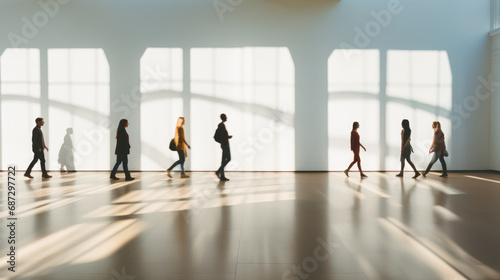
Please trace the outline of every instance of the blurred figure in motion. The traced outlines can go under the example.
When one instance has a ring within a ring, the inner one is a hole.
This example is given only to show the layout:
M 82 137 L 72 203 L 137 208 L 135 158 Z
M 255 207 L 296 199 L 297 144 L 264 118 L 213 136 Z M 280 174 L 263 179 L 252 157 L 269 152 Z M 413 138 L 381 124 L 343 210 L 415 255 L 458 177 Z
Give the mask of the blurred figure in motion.
M 74 153 L 73 155 L 74 148 L 71 136 L 73 133 L 73 129 L 71 128 L 67 128 L 63 143 L 60 149 L 58 157 L 58 162 L 60 165 L 60 171 L 63 172 L 76 172 L 74 164 Z
M 167 170 L 167 176 L 172 178 L 171 174 L 171 170 L 175 167 L 180 164 L 181 168 L 181 178 L 189 178 L 189 176 L 185 174 L 184 163 L 187 156 L 187 151 L 186 146 L 191 149 L 190 145 L 186 142 L 183 126 L 185 122 L 184 117 L 179 117 L 177 121 L 174 141 L 175 143 L 175 149 L 178 153 L 179 159 L 170 166 Z

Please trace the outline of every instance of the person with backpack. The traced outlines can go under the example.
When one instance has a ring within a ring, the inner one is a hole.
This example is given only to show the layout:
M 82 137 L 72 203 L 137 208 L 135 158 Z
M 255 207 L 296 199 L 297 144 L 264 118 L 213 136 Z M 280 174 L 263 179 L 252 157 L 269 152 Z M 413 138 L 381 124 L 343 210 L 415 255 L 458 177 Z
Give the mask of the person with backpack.
M 184 130 L 182 126 L 184 125 L 185 121 L 184 117 L 179 117 L 177 121 L 175 134 L 175 138 L 171 142 L 171 146 L 173 141 L 175 145 L 175 149 L 179 156 L 179 160 L 173 163 L 167 170 L 167 177 L 172 178 L 171 174 L 171 170 L 175 167 L 180 164 L 181 168 L 181 178 L 190 178 L 185 173 L 184 167 L 185 157 L 187 157 L 187 153 L 186 146 L 191 149 L 190 145 L 187 142 L 185 138 Z
M 227 131 L 224 123 L 227 121 L 227 117 L 225 114 L 221 114 L 220 117 L 222 121 L 218 126 L 214 136 L 214 140 L 219 143 L 220 143 L 222 151 L 222 156 L 221 165 L 215 173 L 218 178 L 222 181 L 229 181 L 229 179 L 225 177 L 224 168 L 231 160 L 229 141 L 232 137 Z

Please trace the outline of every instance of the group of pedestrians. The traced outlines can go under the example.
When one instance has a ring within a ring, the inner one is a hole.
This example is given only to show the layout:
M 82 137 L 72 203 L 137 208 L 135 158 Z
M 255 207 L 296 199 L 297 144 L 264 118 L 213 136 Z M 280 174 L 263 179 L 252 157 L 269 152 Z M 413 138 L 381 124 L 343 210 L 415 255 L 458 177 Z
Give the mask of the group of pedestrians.
M 117 159 L 110 175 L 110 179 L 115 180 L 119 179 L 116 174 L 120 165 L 122 165 L 126 181 L 130 181 L 135 179 L 131 175 L 128 169 L 128 154 L 130 154 L 130 147 L 129 136 L 126 129 L 129 125 L 128 119 L 121 119 L 116 131 L 116 145 L 115 152 Z M 47 173 L 45 165 L 44 148 L 48 151 L 48 147 L 46 146 L 41 128 L 45 123 L 44 118 L 36 118 L 35 122 L 36 124 L 32 131 L 32 150 L 34 154 L 34 158 L 27 169 L 24 176 L 32 179 L 31 173 L 32 169 L 39 159 L 43 178 L 51 178 L 52 176 Z M 178 117 L 174 139 L 172 139 L 172 149 L 178 153 L 179 159 L 170 166 L 166 171 L 168 177 L 172 178 L 171 171 L 179 164 L 181 168 L 181 178 L 190 178 L 185 172 L 184 166 L 185 158 L 188 156 L 186 147 L 191 149 L 191 146 L 187 143 L 183 127 L 185 123 L 184 117 Z M 225 175 L 224 169 L 231 159 L 229 140 L 233 137 L 228 133 L 224 123 L 228 120 L 225 114 L 220 115 L 221 120 L 214 136 L 215 141 L 221 144 L 222 156 L 221 165 L 215 173 L 218 178 L 222 181 L 230 181 Z M 72 128 L 64 139 L 66 144 L 67 138 L 72 132 Z M 71 149 L 74 147 L 71 142 Z M 61 171 L 63 166 L 61 163 Z
M 130 147 L 128 135 L 125 129 L 128 125 L 128 121 L 126 119 L 122 119 L 119 124 L 116 134 L 117 143 L 115 153 L 117 156 L 117 160 L 109 178 L 117 181 L 116 172 L 121 163 L 126 177 L 125 180 L 128 181 L 134 180 L 128 169 L 128 155 L 130 152 Z M 176 125 L 175 136 L 171 142 L 171 149 L 177 152 L 179 159 L 172 164 L 166 171 L 169 178 L 173 178 L 171 172 L 176 166 L 180 165 L 181 171 L 181 178 L 190 178 L 185 172 L 184 165 L 185 159 L 188 155 L 186 148 L 192 149 L 186 140 L 183 125 L 186 123 L 184 117 L 179 117 Z M 224 113 L 220 115 L 221 120 L 215 133 L 214 138 L 221 145 L 222 153 L 222 158 L 221 165 L 215 173 L 218 178 L 222 181 L 229 181 L 229 179 L 225 176 L 224 169 L 231 159 L 229 141 L 232 137 L 227 131 L 224 123 L 227 121 L 227 117 Z
M 441 128 L 440 122 L 435 121 L 431 124 L 434 131 L 433 141 L 428 153 L 434 153 L 434 154 L 424 173 L 418 172 L 410 157 L 414 151 L 411 145 L 411 131 L 409 121 L 405 118 L 402 122 L 401 141 L 401 153 L 400 157 L 401 165 L 401 171 L 395 176 L 402 177 L 404 173 L 405 161 L 409 163 L 415 173 L 414 178 L 418 178 L 421 174 L 425 177 L 432 167 L 435 162 L 439 159 L 443 169 L 443 173 L 440 177 L 448 177 L 447 168 L 444 157 L 448 156 L 444 140 L 444 134 Z M 123 165 L 126 181 L 134 180 L 128 169 L 128 156 L 131 147 L 129 141 L 129 137 L 126 129 L 129 124 L 127 119 L 121 119 L 116 132 L 116 145 L 115 152 L 117 159 L 110 175 L 110 179 L 115 180 L 119 179 L 116 175 L 119 166 Z M 184 164 L 185 159 L 188 155 L 187 148 L 191 149 L 191 146 L 187 143 L 183 127 L 185 123 L 184 117 L 179 117 L 176 124 L 175 137 L 171 140 L 170 148 L 178 153 L 179 159 L 172 164 L 166 171 L 169 178 L 173 178 L 171 172 L 176 166 L 180 165 L 181 171 L 181 178 L 190 178 L 185 172 Z M 45 123 L 43 118 L 36 118 L 36 125 L 32 132 L 32 149 L 34 157 L 24 175 L 32 179 L 31 172 L 34 165 L 40 160 L 43 178 L 52 178 L 46 171 L 45 164 L 44 149 L 49 150 L 45 144 L 43 134 L 41 128 Z M 228 132 L 225 126 L 227 119 L 226 114 L 220 114 L 221 122 L 219 123 L 214 136 L 214 140 L 219 143 L 222 151 L 222 157 L 221 164 L 215 174 L 221 181 L 230 181 L 225 175 L 224 168 L 231 161 L 231 157 L 229 141 L 232 137 Z M 346 176 L 349 176 L 349 172 L 352 167 L 357 164 L 362 179 L 368 176 L 362 172 L 360 153 L 360 148 L 367 149 L 361 144 L 359 134 L 357 131 L 361 125 L 357 122 L 353 122 L 350 141 L 351 143 L 351 149 L 354 154 L 354 158 L 348 167 L 344 172 Z
M 446 177 L 448 176 L 446 163 L 444 157 L 448 156 L 444 139 L 445 139 L 444 134 L 441 128 L 441 125 L 439 121 L 434 121 L 432 124 L 432 128 L 434 132 L 432 143 L 428 154 L 434 153 L 432 158 L 423 174 L 418 172 L 410 157 L 414 151 L 411 145 L 411 131 L 409 121 L 405 118 L 402 122 L 401 141 L 401 156 L 400 154 L 401 167 L 400 172 L 395 176 L 403 177 L 404 173 L 403 173 L 406 161 L 409 163 L 415 173 L 413 177 L 415 179 L 421 175 L 426 176 L 435 162 L 439 159 L 441 163 L 443 171 L 442 175 L 439 177 Z M 344 170 L 345 175 L 349 177 L 349 172 L 353 165 L 357 163 L 361 178 L 367 177 L 367 175 L 363 173 L 361 166 L 360 152 L 360 148 L 366 149 L 360 142 L 360 137 L 357 131 L 360 126 L 358 122 L 354 122 L 351 133 L 351 149 L 354 154 L 354 158 L 346 170 Z

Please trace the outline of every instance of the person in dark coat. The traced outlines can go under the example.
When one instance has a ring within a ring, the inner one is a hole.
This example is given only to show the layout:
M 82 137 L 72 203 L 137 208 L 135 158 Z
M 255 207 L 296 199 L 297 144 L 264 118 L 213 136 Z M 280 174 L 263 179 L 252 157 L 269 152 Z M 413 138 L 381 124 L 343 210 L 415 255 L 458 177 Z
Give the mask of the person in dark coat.
M 229 141 L 232 137 L 233 136 L 229 135 L 224 123 L 227 121 L 227 117 L 225 114 L 221 114 L 220 117 L 222 121 L 222 122 L 219 123 L 218 127 L 217 132 L 219 135 L 221 142 L 222 156 L 221 165 L 217 171 L 215 173 L 220 179 L 222 181 L 229 181 L 229 180 L 225 175 L 224 170 L 225 166 L 229 163 L 231 159 L 231 155 L 230 150 Z
M 414 152 L 410 142 L 411 142 L 411 131 L 409 122 L 406 118 L 402 121 L 401 142 L 401 154 L 400 158 L 401 164 L 401 169 L 400 173 L 395 176 L 399 177 L 403 177 L 404 174 L 405 160 L 409 163 L 413 170 L 414 170 L 415 174 L 412 178 L 416 179 L 418 177 L 421 175 L 417 170 L 410 157 L 412 152 Z
M 124 119 L 121 119 L 118 126 L 116 134 L 117 143 L 116 146 L 115 153 L 117 156 L 117 160 L 111 173 L 110 178 L 114 180 L 119 180 L 116 176 L 117 170 L 120 164 L 123 163 L 123 169 L 126 176 L 125 180 L 128 181 L 134 180 L 136 178 L 132 178 L 128 169 L 128 155 L 130 152 L 129 136 L 128 135 L 125 128 L 128 127 L 128 120 Z
M 35 164 L 36 164 L 39 159 L 40 161 L 42 172 L 42 178 L 50 178 L 53 176 L 48 175 L 45 165 L 44 148 L 48 151 L 48 147 L 45 144 L 43 134 L 41 128 L 45 123 L 43 118 L 40 117 L 35 120 L 36 124 L 32 131 L 32 150 L 34 154 L 34 157 L 28 168 L 23 176 L 30 178 L 34 178 L 30 174 Z

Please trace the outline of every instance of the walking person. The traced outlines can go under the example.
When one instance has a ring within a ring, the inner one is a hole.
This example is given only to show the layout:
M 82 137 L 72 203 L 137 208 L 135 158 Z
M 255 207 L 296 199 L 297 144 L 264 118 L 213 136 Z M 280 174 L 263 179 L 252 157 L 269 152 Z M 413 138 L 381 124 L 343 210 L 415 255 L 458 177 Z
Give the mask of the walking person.
M 360 153 L 360 147 L 362 147 L 366 152 L 366 148 L 360 143 L 360 137 L 357 131 L 357 130 L 360 126 L 358 122 L 354 122 L 352 128 L 350 142 L 351 140 L 351 150 L 353 151 L 354 155 L 354 159 L 349 166 L 344 172 L 347 177 L 349 177 L 348 173 L 353 165 L 357 163 L 358 168 L 360 172 L 361 178 L 364 178 L 368 176 L 363 173 L 361 166 L 361 161 L 359 153 Z
M 433 152 L 434 154 L 426 170 L 423 175 L 425 177 L 432 167 L 435 162 L 439 159 L 442 165 L 443 173 L 440 177 L 448 177 L 446 161 L 445 163 L 444 157 L 448 155 L 444 139 L 445 139 L 443 131 L 441 129 L 441 125 L 439 121 L 433 121 L 432 126 L 434 133 L 432 144 L 429 150 L 429 154 Z
M 41 128 L 45 123 L 43 118 L 40 117 L 35 119 L 36 125 L 32 131 L 32 149 L 34 156 L 32 161 L 29 166 L 24 175 L 25 177 L 32 178 L 31 173 L 32 169 L 39 159 L 40 161 L 41 169 L 43 178 L 49 178 L 53 177 L 47 173 L 45 165 L 44 149 L 49 150 L 44 141 L 44 137 Z
M 74 148 L 73 143 L 71 138 L 71 134 L 73 134 L 73 129 L 71 128 L 67 128 L 67 133 L 64 138 L 64 140 L 59 152 L 58 162 L 60 165 L 60 172 L 76 172 L 74 164 L 74 156 L 73 152 Z M 66 167 L 66 170 L 63 168 Z
M 410 158 L 410 156 L 413 151 L 413 149 L 410 143 L 411 139 L 411 131 L 409 122 L 406 118 L 402 121 L 401 142 L 401 154 L 400 158 L 401 164 L 401 169 L 400 173 L 395 176 L 399 177 L 403 177 L 404 173 L 405 161 L 406 160 L 414 170 L 415 174 L 412 178 L 416 179 L 418 177 L 421 175 L 417 170 L 414 165 Z
M 215 173 L 217 177 L 219 177 L 221 181 L 229 181 L 229 179 L 225 176 L 224 169 L 226 165 L 230 162 L 231 158 L 230 148 L 229 143 L 229 139 L 233 138 L 228 133 L 224 123 L 227 121 L 227 117 L 225 114 L 221 114 L 220 117 L 222 121 L 219 124 L 214 137 L 216 141 L 221 144 L 222 154 L 221 166 L 219 168 Z
M 119 166 L 123 163 L 123 169 L 126 177 L 125 180 L 128 181 L 134 180 L 136 178 L 132 178 L 128 169 L 128 155 L 130 151 L 129 137 L 127 131 L 126 133 L 126 128 L 129 124 L 127 119 L 121 119 L 118 126 L 116 133 L 116 137 L 117 141 L 115 151 L 116 156 L 117 154 L 117 160 L 111 173 L 110 178 L 114 180 L 120 179 L 116 177 L 116 174 Z
M 186 146 L 191 149 L 190 145 L 186 142 L 183 126 L 185 122 L 184 117 L 179 117 L 177 121 L 175 134 L 175 138 L 174 138 L 176 150 L 179 156 L 179 160 L 173 163 L 167 170 L 167 176 L 172 178 L 171 174 L 171 170 L 175 167 L 180 164 L 181 168 L 181 178 L 189 178 L 189 176 L 185 174 L 184 163 L 187 156 L 187 151 Z

